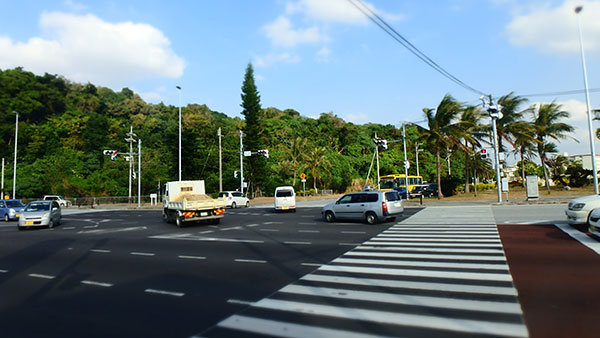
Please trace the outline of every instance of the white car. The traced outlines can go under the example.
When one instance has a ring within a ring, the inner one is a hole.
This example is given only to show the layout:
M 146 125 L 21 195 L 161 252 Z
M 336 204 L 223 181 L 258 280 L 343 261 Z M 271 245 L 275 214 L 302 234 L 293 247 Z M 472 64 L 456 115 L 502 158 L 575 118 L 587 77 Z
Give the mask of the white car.
M 60 206 L 61 207 L 68 207 L 72 205 L 71 201 L 66 199 L 61 196 L 57 195 L 44 195 L 43 200 L 52 200 L 57 202 Z
M 597 236 L 600 236 L 600 208 L 593 209 L 589 216 L 589 232 Z
M 225 206 L 232 208 L 236 208 L 242 206 L 249 207 L 249 199 L 242 193 L 238 191 L 225 191 L 223 192 L 219 192 L 218 197 L 219 198 L 225 198 L 226 200 L 227 205 Z
M 296 195 L 293 186 L 281 186 L 276 188 L 274 195 L 274 206 L 276 211 L 285 211 L 289 210 L 296 213 Z
M 574 224 L 588 224 L 590 218 L 590 214 L 593 209 L 600 208 L 600 195 L 593 195 L 589 196 L 586 196 L 573 199 L 569 202 L 567 209 L 566 208 L 565 213 L 568 219 L 569 223 Z

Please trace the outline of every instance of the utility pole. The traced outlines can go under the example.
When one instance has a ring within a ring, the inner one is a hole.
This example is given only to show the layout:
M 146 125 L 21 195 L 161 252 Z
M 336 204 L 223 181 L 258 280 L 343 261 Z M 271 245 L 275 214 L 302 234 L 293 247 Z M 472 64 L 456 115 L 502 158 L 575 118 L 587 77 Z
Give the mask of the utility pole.
M 244 184 L 243 186 L 244 181 L 243 166 L 243 134 L 241 130 L 239 131 L 240 145 L 240 190 L 242 193 L 243 195 L 244 189 Z
M 223 191 L 222 182 L 222 141 L 221 126 L 220 128 L 219 126 L 217 135 L 219 139 L 219 191 Z
M 402 126 L 403 145 L 404 159 L 405 179 L 406 195 L 406 200 L 410 199 L 409 188 L 408 177 L 408 173 L 409 163 L 407 159 L 406 144 L 405 127 L 406 123 L 403 123 Z
M 18 134 L 18 112 L 13 112 L 16 114 L 15 135 L 15 144 L 14 153 L 13 174 L 13 187 L 11 199 L 16 199 L 16 183 L 17 163 L 17 154 Z
M 417 176 L 420 176 L 419 171 L 419 159 L 418 155 L 419 151 L 423 151 L 421 150 L 419 150 L 419 145 L 420 147 L 421 143 L 416 143 L 415 147 L 416 159 L 416 170 Z
M 4 199 L 4 180 L 5 164 L 5 160 L 6 159 L 2 158 L 2 170 L 1 187 L 1 194 L 0 199 Z
M 127 159 L 129 163 L 129 175 L 128 196 L 128 203 L 132 203 L 132 176 L 134 165 L 133 149 L 132 144 L 137 141 L 133 138 L 138 136 L 132 131 L 132 127 L 130 124 L 130 131 L 125 136 L 129 136 L 124 140 L 129 143 L 129 151 Z
M 138 141 L 138 188 L 138 208 L 142 207 L 141 206 L 141 147 L 142 141 L 140 138 Z
M 500 171 L 500 167 L 497 137 L 496 120 L 502 118 L 501 105 L 493 105 L 493 100 L 491 95 L 489 95 L 489 100 L 486 104 L 484 95 L 481 98 L 484 108 L 487 104 L 487 110 L 492 121 L 492 134 L 494 153 L 494 162 L 496 173 L 496 179 L 497 191 L 498 203 L 502 203 L 501 180 Z

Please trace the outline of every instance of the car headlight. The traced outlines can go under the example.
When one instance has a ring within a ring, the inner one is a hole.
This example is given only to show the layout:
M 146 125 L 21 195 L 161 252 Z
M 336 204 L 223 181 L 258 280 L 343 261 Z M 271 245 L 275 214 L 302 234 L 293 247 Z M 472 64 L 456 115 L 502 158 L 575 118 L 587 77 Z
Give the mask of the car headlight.
M 41 217 L 45 219 L 50 217 L 50 213 L 46 213 Z
M 10 215 L 11 214 L 15 214 L 16 213 L 15 209 L 11 208 L 9 210 Z
M 585 203 L 577 203 L 572 206 L 572 210 L 578 210 L 576 211 L 583 209 L 585 205 Z

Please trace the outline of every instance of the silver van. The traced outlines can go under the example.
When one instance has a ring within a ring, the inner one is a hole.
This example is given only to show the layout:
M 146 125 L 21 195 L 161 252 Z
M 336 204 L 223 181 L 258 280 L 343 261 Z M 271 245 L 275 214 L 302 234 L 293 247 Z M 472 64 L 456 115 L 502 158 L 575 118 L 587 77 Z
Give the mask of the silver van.
M 365 191 L 353 193 L 349 193 L 343 196 L 337 202 L 324 206 L 321 212 L 323 218 L 328 222 L 333 222 L 338 219 L 363 220 L 369 224 L 375 224 L 382 221 L 393 220 L 398 216 L 402 215 L 404 211 L 401 198 L 397 191 L 376 191 Z

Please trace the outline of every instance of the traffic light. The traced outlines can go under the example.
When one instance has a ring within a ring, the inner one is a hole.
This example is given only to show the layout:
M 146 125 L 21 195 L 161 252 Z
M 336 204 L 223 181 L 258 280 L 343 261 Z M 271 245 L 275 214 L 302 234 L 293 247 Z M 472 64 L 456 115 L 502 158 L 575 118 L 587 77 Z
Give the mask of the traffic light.
M 269 151 L 265 149 L 266 150 L 259 150 L 257 151 L 258 155 L 261 155 L 267 158 L 269 158 Z
M 480 157 L 483 161 L 484 160 L 488 158 L 487 150 L 485 149 L 481 149 L 480 153 Z
M 388 149 L 387 140 L 381 139 L 374 139 L 374 142 L 376 146 L 380 146 L 384 149 L 382 150 L 386 150 Z
M 111 156 L 111 160 L 116 160 L 118 154 L 117 151 L 112 151 L 111 155 L 110 153 Z

